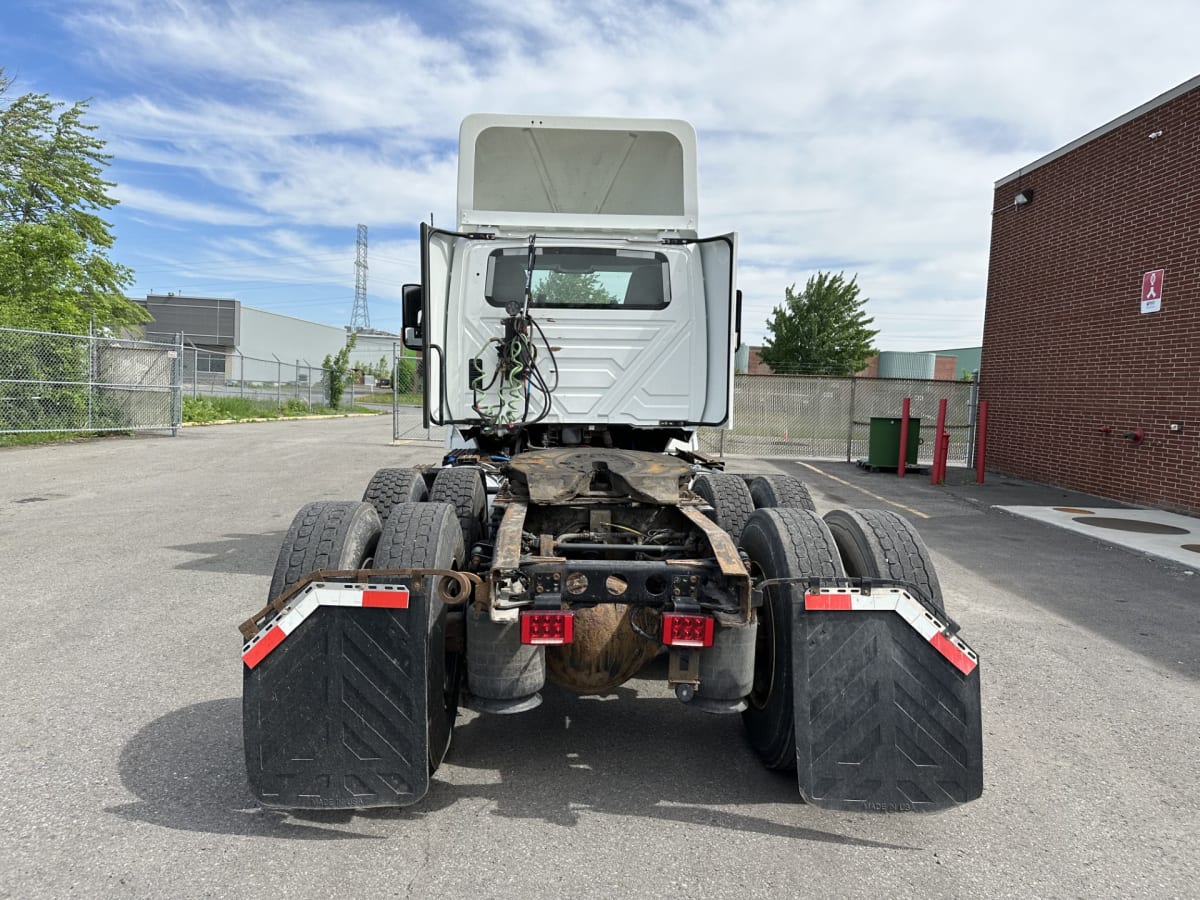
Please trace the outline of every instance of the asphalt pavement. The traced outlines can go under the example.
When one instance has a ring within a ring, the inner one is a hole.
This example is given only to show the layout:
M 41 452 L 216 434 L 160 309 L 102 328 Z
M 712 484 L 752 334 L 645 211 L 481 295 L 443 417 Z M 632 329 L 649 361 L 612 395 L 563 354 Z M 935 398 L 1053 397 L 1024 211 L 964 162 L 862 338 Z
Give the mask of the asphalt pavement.
M 1200 880 L 1200 578 L 1191 568 L 998 509 L 1002 506 L 1101 508 L 1104 502 L 1009 480 L 943 487 L 826 462 L 730 460 L 731 470 L 794 473 L 808 482 L 820 508 L 882 506 L 912 517 L 933 552 L 950 612 L 982 659 L 986 790 L 981 800 L 936 816 L 840 814 L 807 807 L 787 777 L 763 770 L 744 739 L 738 716 L 710 717 L 678 704 L 655 669 L 605 698 L 576 698 L 550 687 L 541 708 L 515 717 L 461 716 L 449 756 L 422 805 L 399 811 L 289 815 L 259 809 L 245 786 L 241 741 L 238 623 L 262 604 L 280 540 L 297 508 L 311 499 L 357 498 L 376 467 L 435 461 L 439 445 L 418 440 L 391 447 L 391 417 L 186 428 L 178 437 L 117 438 L 35 448 L 0 449 L 0 540 L 6 569 L 0 592 L 4 678 L 0 682 L 0 897 L 663 897 L 1187 897 Z

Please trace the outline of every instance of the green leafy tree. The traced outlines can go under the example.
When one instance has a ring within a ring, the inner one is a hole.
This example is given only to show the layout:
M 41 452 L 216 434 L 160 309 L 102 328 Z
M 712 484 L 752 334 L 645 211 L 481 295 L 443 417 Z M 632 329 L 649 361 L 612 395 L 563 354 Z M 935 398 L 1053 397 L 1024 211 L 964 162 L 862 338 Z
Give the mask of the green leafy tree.
M 553 271 L 549 271 L 542 277 L 535 273 L 534 295 L 539 305 L 611 305 L 618 302 L 618 298 L 601 283 L 596 273 L 575 274 Z
M 775 308 L 766 325 L 771 334 L 760 351 L 761 359 L 776 372 L 793 374 L 852 375 L 865 367 L 867 361 L 874 353 L 872 342 L 878 331 L 869 327 L 874 321 L 862 310 L 868 298 L 860 298 L 856 277 L 846 281 L 843 273 L 835 274 L 819 272 L 808 280 L 802 292 L 796 292 L 794 284 L 785 290 L 785 304 Z
M 11 82 L 0 68 L 0 325 L 84 334 L 92 322 L 101 327 L 133 326 L 150 318 L 140 307 L 127 300 L 124 292 L 133 282 L 133 271 L 109 259 L 108 252 L 113 244 L 110 224 L 101 217 L 103 212 L 118 202 L 107 193 L 114 185 L 101 177 L 111 157 L 103 152 L 105 143 L 94 134 L 95 127 L 85 123 L 86 101 L 67 106 L 37 92 L 11 97 Z
M 351 376 L 350 355 L 356 343 L 356 335 L 351 333 L 346 343 L 336 354 L 326 355 L 323 362 L 326 378 L 326 390 L 329 406 L 334 409 L 338 408 Z

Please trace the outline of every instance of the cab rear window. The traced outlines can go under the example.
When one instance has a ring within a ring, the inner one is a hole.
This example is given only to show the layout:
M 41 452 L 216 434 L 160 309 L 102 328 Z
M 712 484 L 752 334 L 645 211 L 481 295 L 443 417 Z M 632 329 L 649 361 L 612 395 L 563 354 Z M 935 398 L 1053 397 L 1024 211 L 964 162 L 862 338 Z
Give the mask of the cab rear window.
M 669 271 L 666 256 L 658 252 L 620 249 L 547 247 L 535 249 L 530 306 L 534 308 L 569 308 L 624 307 L 659 310 L 670 303 Z M 504 307 L 510 303 L 524 304 L 527 277 L 528 251 L 525 247 L 495 250 L 489 255 L 485 285 L 485 299 L 494 306 Z

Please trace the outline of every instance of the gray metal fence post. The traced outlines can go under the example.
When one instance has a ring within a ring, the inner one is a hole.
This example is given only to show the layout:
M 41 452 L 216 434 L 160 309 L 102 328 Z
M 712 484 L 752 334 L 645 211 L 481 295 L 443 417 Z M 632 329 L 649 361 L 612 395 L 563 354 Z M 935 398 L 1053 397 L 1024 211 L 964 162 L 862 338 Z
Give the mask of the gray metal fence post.
M 182 424 L 182 382 L 184 357 L 183 356 L 183 334 L 178 332 L 176 340 L 175 358 L 173 361 L 171 381 L 172 399 L 172 435 L 176 436 L 179 428 Z
M 193 377 L 192 381 L 193 395 L 194 400 L 198 395 L 198 349 L 193 346 Z
M 846 457 L 846 463 L 852 462 L 853 448 L 852 450 L 853 438 L 853 433 L 855 418 L 855 407 L 856 397 L 857 377 L 851 376 L 848 423 L 847 430 Z
M 977 424 L 977 415 L 979 400 L 979 391 L 980 373 L 977 369 L 973 374 L 968 410 L 966 461 L 968 468 L 973 467 L 975 462 L 975 436 Z
M 95 349 L 94 320 L 89 322 L 88 343 L 87 402 L 87 430 L 91 430 L 93 419 L 93 402 L 95 375 Z
M 245 395 L 245 385 L 244 362 L 245 358 L 241 351 L 235 350 L 239 356 L 239 362 L 240 370 L 239 375 L 240 395 L 243 399 Z

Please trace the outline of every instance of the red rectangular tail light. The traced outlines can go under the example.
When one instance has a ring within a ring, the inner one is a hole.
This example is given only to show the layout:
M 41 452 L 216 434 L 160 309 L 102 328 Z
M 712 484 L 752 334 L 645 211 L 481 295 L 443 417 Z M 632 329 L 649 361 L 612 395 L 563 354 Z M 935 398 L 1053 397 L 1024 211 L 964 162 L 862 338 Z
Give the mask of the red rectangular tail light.
M 662 617 L 662 644 L 670 646 L 693 647 L 708 647 L 712 645 L 714 632 L 714 620 L 710 616 L 663 612 Z
M 560 645 L 573 643 L 573 611 L 523 611 L 520 617 L 521 639 L 522 644 L 543 645 Z

